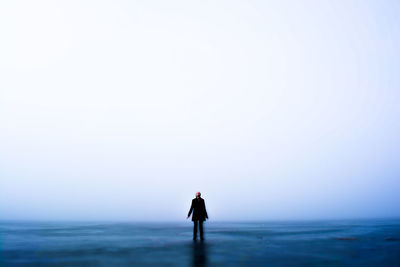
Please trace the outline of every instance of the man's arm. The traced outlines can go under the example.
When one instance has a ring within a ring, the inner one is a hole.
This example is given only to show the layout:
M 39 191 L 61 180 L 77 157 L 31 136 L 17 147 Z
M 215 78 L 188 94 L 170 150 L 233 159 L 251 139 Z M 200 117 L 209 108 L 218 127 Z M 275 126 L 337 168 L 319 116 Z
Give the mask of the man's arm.
M 189 218 L 193 210 L 193 201 L 192 201 L 190 209 L 187 216 L 187 220 Z
M 204 205 L 205 218 L 206 217 L 208 220 L 208 216 L 205 205 L 205 201 L 203 201 Z

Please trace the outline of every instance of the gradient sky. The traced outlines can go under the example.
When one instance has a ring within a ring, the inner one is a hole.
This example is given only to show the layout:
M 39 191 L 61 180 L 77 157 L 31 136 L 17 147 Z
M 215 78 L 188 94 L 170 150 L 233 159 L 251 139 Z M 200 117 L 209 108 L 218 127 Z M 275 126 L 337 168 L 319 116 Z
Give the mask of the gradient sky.
M 0 8 L 0 219 L 85 220 L 184 220 L 196 191 L 202 191 L 211 220 L 327 219 L 400 216 L 400 1 L 347 1 L 127 1 L 28 1 L 2 0 Z

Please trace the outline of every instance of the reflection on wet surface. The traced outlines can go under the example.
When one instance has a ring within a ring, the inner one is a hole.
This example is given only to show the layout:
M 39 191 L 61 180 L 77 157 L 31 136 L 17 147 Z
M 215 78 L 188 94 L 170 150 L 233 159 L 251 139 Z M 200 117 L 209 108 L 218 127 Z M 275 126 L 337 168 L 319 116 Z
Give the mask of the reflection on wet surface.
M 192 266 L 206 266 L 207 264 L 207 245 L 206 241 L 193 241 L 192 248 Z

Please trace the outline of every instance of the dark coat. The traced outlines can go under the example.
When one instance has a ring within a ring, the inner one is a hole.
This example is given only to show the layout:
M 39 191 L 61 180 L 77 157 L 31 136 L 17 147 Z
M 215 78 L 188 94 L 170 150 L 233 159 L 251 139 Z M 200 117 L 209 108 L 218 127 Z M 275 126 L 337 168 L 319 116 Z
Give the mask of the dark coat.
M 193 210 L 192 221 L 198 220 L 201 221 L 204 221 L 209 218 L 208 217 L 205 205 L 205 201 L 201 197 L 198 199 L 196 198 L 192 200 L 191 206 L 188 214 L 188 218 L 191 214 Z

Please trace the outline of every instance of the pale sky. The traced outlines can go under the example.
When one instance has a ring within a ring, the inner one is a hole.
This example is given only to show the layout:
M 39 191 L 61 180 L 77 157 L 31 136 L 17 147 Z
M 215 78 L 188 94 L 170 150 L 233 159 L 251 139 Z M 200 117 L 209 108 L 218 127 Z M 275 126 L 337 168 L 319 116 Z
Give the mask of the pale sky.
M 400 216 L 400 2 L 396 0 L 282 1 L 110 1 L 29 1 L 1 0 L 0 9 L 0 219 L 77 220 L 184 220 L 196 191 L 202 191 L 211 220 L 252 220 L 387 217 Z

